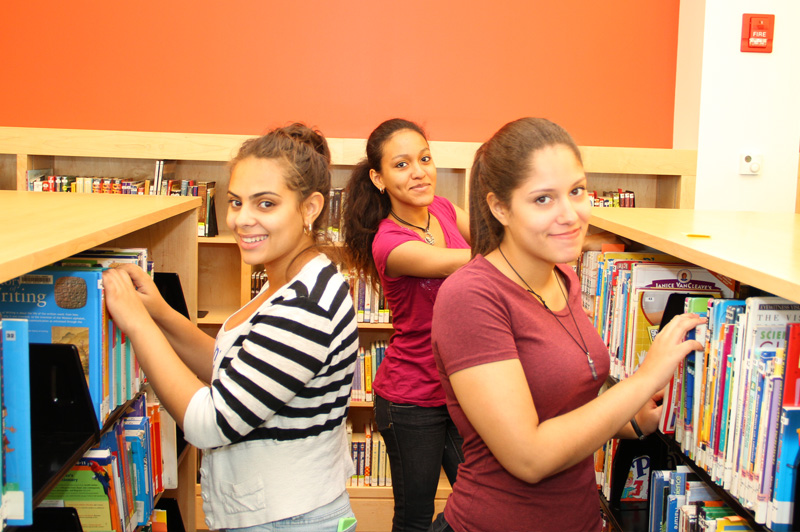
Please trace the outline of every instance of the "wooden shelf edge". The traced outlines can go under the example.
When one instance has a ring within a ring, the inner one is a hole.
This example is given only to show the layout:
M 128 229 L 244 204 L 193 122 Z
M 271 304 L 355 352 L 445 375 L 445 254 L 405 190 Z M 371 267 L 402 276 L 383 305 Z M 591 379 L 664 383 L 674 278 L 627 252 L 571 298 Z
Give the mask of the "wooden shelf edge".
M 190 160 L 228 162 L 245 140 L 256 135 L 94 130 L 21 127 L 0 127 L 0 153 L 13 154 L 121 158 Z M 654 148 L 581 146 L 585 170 L 591 173 L 608 173 L 674 175 L 696 175 L 697 151 Z M 482 143 L 432 140 L 430 144 L 439 167 L 467 171 L 472 167 L 475 152 Z M 351 138 L 328 138 L 333 165 L 355 166 L 364 156 L 366 140 Z
M 393 323 L 370 323 L 358 322 L 358 329 L 369 330 L 379 330 L 394 331 Z

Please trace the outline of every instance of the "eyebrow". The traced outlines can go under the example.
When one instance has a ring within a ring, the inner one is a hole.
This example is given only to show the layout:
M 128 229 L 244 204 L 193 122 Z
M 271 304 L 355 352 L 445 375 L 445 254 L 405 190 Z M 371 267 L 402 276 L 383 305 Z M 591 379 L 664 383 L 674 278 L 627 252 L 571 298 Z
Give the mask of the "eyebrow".
M 277 192 L 267 191 L 258 192 L 250 195 L 248 199 L 255 199 L 262 196 L 269 196 L 282 197 Z M 240 199 L 242 198 L 239 195 L 229 190 L 227 195 Z
M 546 188 L 542 189 L 537 189 L 533 190 L 528 193 L 529 195 L 550 192 L 554 190 L 553 188 Z M 574 187 L 578 185 L 583 182 L 587 182 L 587 178 L 585 174 L 573 182 L 569 187 Z
M 408 154 L 399 154 L 391 158 L 391 161 L 393 161 L 404 158 L 408 158 L 412 156 Z M 423 149 L 417 154 L 422 154 L 427 151 L 428 152 L 430 152 L 430 149 L 431 148 L 427 147 Z

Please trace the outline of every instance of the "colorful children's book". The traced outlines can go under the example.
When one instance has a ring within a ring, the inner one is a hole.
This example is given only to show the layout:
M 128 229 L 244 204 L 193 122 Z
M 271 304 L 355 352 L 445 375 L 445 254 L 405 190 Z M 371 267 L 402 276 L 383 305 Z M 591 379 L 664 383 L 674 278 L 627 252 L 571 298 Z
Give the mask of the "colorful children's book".
M 28 324 L 27 320 L 2 318 L 2 346 L 3 430 L 4 477 L 3 492 L 3 508 L 9 525 L 20 526 L 31 525 L 33 508 L 31 425 L 31 412 L 29 358 L 29 343 Z
M 76 508 L 84 531 L 91 532 L 123 532 L 117 504 L 117 496 L 112 457 L 110 451 L 97 449 L 88 451 L 85 456 L 78 461 L 46 496 L 42 506 L 70 506 Z
M 625 349 L 625 357 L 628 361 L 628 372 L 632 373 L 637 369 L 647 352 L 660 322 L 660 315 L 664 308 L 670 292 L 690 292 L 717 297 L 729 298 L 733 296 L 734 282 L 707 269 L 685 264 L 637 263 L 632 266 L 630 282 L 630 304 L 628 310 L 628 331 Z M 661 290 L 666 292 L 659 301 L 658 294 Z
M 40 269 L 0 284 L 0 312 L 5 318 L 28 319 L 30 342 L 75 344 L 78 348 L 98 421 L 101 426 L 109 414 L 110 403 L 108 371 L 108 317 L 105 306 L 102 278 L 102 268 L 63 268 L 54 267 Z
M 698 416 L 699 408 L 696 402 L 696 398 L 699 393 L 699 387 L 700 381 L 698 377 L 698 361 L 702 361 L 703 351 L 698 350 L 689 353 L 683 362 L 683 391 L 679 415 L 681 422 L 681 437 L 680 441 L 683 452 L 688 456 L 693 456 L 696 445 L 696 420 Z M 685 299 L 684 312 L 697 314 L 701 317 L 706 317 L 708 303 L 712 298 L 708 296 L 690 296 Z M 704 338 L 706 325 L 702 324 L 695 329 L 687 332 L 687 339 L 693 339 Z
M 785 370 L 783 400 L 783 406 L 800 406 L 800 323 L 788 323 L 785 336 L 786 340 L 785 355 Z

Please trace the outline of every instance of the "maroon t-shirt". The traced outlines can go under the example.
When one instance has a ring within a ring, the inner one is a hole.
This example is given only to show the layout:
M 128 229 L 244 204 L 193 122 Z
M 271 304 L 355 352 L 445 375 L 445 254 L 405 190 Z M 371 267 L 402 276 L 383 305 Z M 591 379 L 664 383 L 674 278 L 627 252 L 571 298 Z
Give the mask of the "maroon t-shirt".
M 593 379 L 585 353 L 555 320 L 553 316 L 527 292 L 499 271 L 480 254 L 442 283 L 434 309 L 432 341 L 435 358 L 447 399 L 449 412 L 464 439 L 465 462 L 459 468 L 457 481 L 445 508 L 445 518 L 457 532 L 476 531 L 598 531 L 603 528 L 592 455 L 570 468 L 534 484 L 517 479 L 503 468 L 471 425 L 454 395 L 448 376 L 457 371 L 487 363 L 518 358 L 522 364 L 540 422 L 576 409 L 595 398 L 609 371 L 609 353 L 581 307 L 579 281 L 570 266 L 559 266 L 567 285 L 569 305 L 595 364 L 598 380 Z M 580 341 L 567 307 L 556 313 L 562 324 Z

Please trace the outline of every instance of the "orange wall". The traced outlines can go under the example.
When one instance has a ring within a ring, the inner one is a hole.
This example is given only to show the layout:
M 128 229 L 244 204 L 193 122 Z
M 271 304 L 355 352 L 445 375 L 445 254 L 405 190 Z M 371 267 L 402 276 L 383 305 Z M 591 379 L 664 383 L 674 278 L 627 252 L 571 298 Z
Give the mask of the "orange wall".
M 381 120 L 399 115 L 421 122 L 434 140 L 481 141 L 510 119 L 528 115 L 545 116 L 567 127 L 581 145 L 671 147 L 679 0 L 651 2 L 563 0 L 555 1 L 520 0 L 493 2 L 438 0 L 341 0 L 277 1 L 273 0 L 108 2 L 51 0 L 43 2 L 5 2 L 0 40 L 0 125 L 11 126 L 252 134 L 296 119 L 317 126 L 330 137 L 365 137 Z

